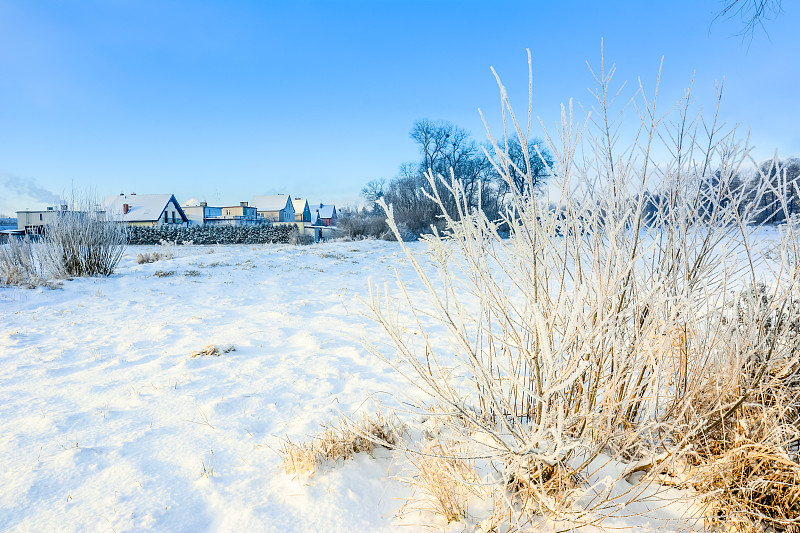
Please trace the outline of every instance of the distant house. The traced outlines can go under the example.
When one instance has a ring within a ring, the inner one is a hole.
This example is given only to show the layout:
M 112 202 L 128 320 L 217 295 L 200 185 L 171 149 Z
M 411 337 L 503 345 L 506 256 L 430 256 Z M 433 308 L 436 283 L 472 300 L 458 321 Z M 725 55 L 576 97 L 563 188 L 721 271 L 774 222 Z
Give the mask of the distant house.
M 59 206 L 49 207 L 45 210 L 26 210 L 17 212 L 17 229 L 30 234 L 40 234 L 44 231 L 44 227 L 49 223 L 55 222 L 56 218 L 59 214 L 67 212 L 68 205 L 57 205 Z
M 220 207 L 208 206 L 206 202 L 200 202 L 200 205 L 192 206 L 184 205 L 183 209 L 187 216 L 190 225 L 230 225 L 234 226 L 249 225 L 255 225 L 263 223 L 263 220 L 258 217 L 257 209 L 251 205 L 250 207 L 246 201 L 234 206 L 226 206 Z
M 295 222 L 295 212 L 290 195 L 282 194 L 280 195 L 273 195 L 257 196 L 253 197 L 252 203 L 257 209 L 258 216 L 264 220 L 275 222 Z
M 317 206 L 315 203 L 313 210 L 312 218 L 312 225 L 317 226 L 330 226 L 335 227 L 337 220 L 337 212 L 334 204 L 325 204 L 321 203 Z
M 307 201 L 303 199 L 299 198 L 293 198 L 292 203 L 295 213 L 295 222 L 311 222 L 311 212 Z
M 195 206 L 184 205 L 182 208 L 188 220 L 190 226 L 201 225 L 207 224 L 210 220 L 222 217 L 222 207 L 207 206 L 207 202 L 200 202 L 200 204 Z
M 219 208 L 221 212 L 219 219 L 210 222 L 224 225 L 255 225 L 263 221 L 258 216 L 257 208 L 254 206 L 249 206 L 247 201 L 245 201 L 236 206 L 226 206 Z
M 188 218 L 174 196 L 170 194 L 148 194 L 138 195 L 133 193 L 129 195 L 122 194 L 106 197 L 103 202 L 103 206 L 112 219 L 117 218 L 130 226 L 167 226 L 188 225 Z
M 229 206 L 221 207 L 221 216 L 225 218 L 234 217 L 239 217 L 253 219 L 257 219 L 257 208 L 253 206 L 249 206 L 247 201 L 243 201 L 237 206 Z

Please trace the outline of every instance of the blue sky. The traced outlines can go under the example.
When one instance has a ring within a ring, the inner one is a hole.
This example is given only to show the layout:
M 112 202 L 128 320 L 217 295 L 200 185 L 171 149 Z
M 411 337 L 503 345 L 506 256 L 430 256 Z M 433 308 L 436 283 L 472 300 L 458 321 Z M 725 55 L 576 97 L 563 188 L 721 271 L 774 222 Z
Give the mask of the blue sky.
M 723 3 L 718 0 L 513 2 L 439 1 L 288 2 L 127 0 L 79 1 L 0 0 L 0 214 L 43 206 L 70 189 L 93 189 L 98 196 L 121 193 L 174 193 L 181 203 L 193 197 L 215 204 L 232 204 L 262 194 L 282 192 L 337 204 L 354 203 L 362 186 L 370 179 L 395 176 L 401 163 L 417 159 L 417 150 L 407 133 L 418 118 L 450 120 L 484 141 L 486 137 L 477 109 L 481 108 L 497 129 L 500 98 L 489 66 L 496 68 L 520 111 L 527 105 L 527 47 L 532 51 L 534 74 L 534 113 L 553 126 L 562 102 L 592 103 L 587 90 L 593 83 L 585 62 L 599 63 L 601 37 L 607 62 L 617 64 L 617 81 L 636 85 L 638 75 L 651 90 L 663 55 L 661 101 L 676 101 L 694 74 L 696 100 L 707 107 L 714 106 L 715 82 L 726 78 L 723 119 L 750 128 L 757 158 L 800 154 L 800 79 L 796 30 L 800 21 L 800 5 L 784 1 L 784 12 L 748 39 L 736 34 L 744 27 L 739 19 L 713 19 Z

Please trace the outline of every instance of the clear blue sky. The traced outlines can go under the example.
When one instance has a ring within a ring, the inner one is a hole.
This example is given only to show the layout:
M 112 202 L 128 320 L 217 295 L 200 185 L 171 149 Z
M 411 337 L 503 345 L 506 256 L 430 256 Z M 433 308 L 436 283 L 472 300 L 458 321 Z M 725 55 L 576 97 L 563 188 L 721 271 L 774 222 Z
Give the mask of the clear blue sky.
M 416 119 L 447 119 L 469 130 L 478 141 L 486 137 L 477 111 L 480 107 L 497 125 L 499 97 L 489 66 L 497 68 L 520 111 L 527 105 L 527 47 L 533 55 L 535 113 L 553 125 L 563 101 L 591 102 L 586 88 L 593 84 L 585 62 L 598 63 L 601 37 L 605 40 L 605 59 L 618 65 L 617 80 L 635 84 L 638 75 L 651 89 L 662 55 L 664 59 L 662 101 L 678 99 L 694 72 L 697 101 L 712 107 L 715 81 L 726 78 L 724 119 L 751 129 L 757 158 L 800 153 L 800 65 L 797 40 L 800 5 L 784 1 L 784 12 L 747 40 L 736 34 L 743 28 L 741 20 L 713 20 L 721 0 L 510 2 L 442 1 L 287 2 L 127 0 L 77 1 L 0 0 L 0 213 L 45 206 L 54 194 L 91 188 L 100 196 L 123 192 L 174 193 L 181 203 L 193 197 L 216 204 L 237 203 L 254 195 L 283 192 L 317 201 L 352 203 L 368 179 L 396 176 L 400 163 L 418 158 L 416 148 L 407 135 Z

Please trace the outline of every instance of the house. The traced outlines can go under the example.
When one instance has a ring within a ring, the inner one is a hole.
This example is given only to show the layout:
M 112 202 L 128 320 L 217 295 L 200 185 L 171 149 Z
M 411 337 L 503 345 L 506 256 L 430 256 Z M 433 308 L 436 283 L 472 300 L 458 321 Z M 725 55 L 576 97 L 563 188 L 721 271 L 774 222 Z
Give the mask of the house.
M 254 220 L 257 219 L 257 208 L 253 206 L 249 206 L 247 201 L 243 201 L 237 206 L 231 206 L 221 207 L 221 216 L 224 218 L 232 218 L 239 217 L 245 219 L 250 219 Z
M 311 212 L 307 201 L 303 199 L 299 198 L 293 198 L 292 203 L 295 213 L 295 222 L 311 222 Z
M 326 204 L 320 203 L 319 206 L 315 205 L 313 209 L 314 212 L 311 218 L 313 226 L 326 226 L 335 227 L 337 219 L 337 212 L 334 204 Z
M 190 226 L 209 224 L 210 220 L 220 218 L 222 217 L 222 207 L 216 207 L 208 206 L 206 202 L 200 202 L 199 205 L 190 206 L 185 204 L 182 208 L 188 220 Z
M 188 204 L 182 207 L 187 216 L 190 225 L 229 225 L 233 226 L 252 225 L 257 225 L 264 222 L 258 215 L 256 207 L 250 206 L 246 202 L 240 202 L 240 205 L 218 207 L 208 206 L 206 202 L 199 202 L 199 205 L 189 206 Z
M 218 225 L 256 225 L 264 221 L 259 218 L 256 206 L 249 206 L 247 201 L 245 201 L 236 206 L 225 206 L 219 208 L 221 212 L 218 218 L 209 220 L 210 223 L 215 223 Z
M 67 212 L 68 206 L 64 204 L 53 207 L 49 207 L 45 210 L 26 210 L 17 212 L 17 228 L 29 234 L 40 234 L 44 231 L 44 227 L 49 223 L 55 222 L 57 216 L 61 213 Z
M 129 195 L 121 194 L 117 196 L 106 197 L 103 202 L 103 206 L 112 218 L 116 218 L 130 226 L 169 226 L 188 225 L 188 218 L 174 196 L 170 194 L 147 194 L 139 195 L 133 193 Z
M 252 204 L 256 207 L 259 218 L 269 221 L 276 222 L 295 222 L 295 213 L 292 201 L 290 195 L 281 194 L 279 195 L 273 195 L 257 196 L 253 197 Z

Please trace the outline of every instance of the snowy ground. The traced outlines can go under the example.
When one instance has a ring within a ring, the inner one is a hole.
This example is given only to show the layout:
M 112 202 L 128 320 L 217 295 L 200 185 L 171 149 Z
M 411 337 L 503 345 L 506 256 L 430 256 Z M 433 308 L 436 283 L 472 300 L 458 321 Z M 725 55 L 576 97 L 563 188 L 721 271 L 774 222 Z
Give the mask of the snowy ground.
M 396 391 L 403 384 L 361 347 L 359 337 L 379 334 L 378 327 L 359 314 L 358 296 L 368 295 L 367 275 L 386 280 L 402 254 L 396 243 L 334 244 L 311 247 L 174 247 L 175 258 L 138 266 L 135 255 L 160 247 L 129 247 L 116 273 L 108 279 L 74 279 L 56 290 L 0 288 L 0 457 L 0 530 L 5 531 L 339 531 L 392 530 L 391 511 L 399 506 L 396 485 L 385 480 L 391 461 L 362 457 L 308 483 L 299 483 L 283 474 L 277 449 L 283 436 L 301 440 L 319 429 L 319 424 L 353 412 L 375 391 Z M 237 350 L 217 357 L 189 357 L 208 344 L 234 344 Z M 156 271 L 175 271 L 171 276 L 157 277 Z
M 137 265 L 136 254 L 160 247 L 130 247 L 113 277 L 65 281 L 60 289 L 0 288 L 0 531 L 376 531 L 415 530 L 392 516 L 409 490 L 391 477 L 401 468 L 386 453 L 360 457 L 302 482 L 284 474 L 277 449 L 284 437 L 302 441 L 325 423 L 362 409 L 372 394 L 391 399 L 409 387 L 361 346 L 360 338 L 380 338 L 379 327 L 363 316 L 358 297 L 368 297 L 368 275 L 376 282 L 392 281 L 394 266 L 411 279 L 410 271 L 396 242 L 331 243 L 310 247 L 267 246 L 175 247 L 173 259 Z M 189 357 L 209 343 L 235 346 L 236 350 L 216 357 Z M 462 531 L 463 525 L 451 525 L 450 531 Z

